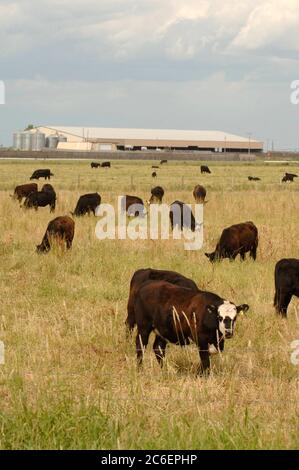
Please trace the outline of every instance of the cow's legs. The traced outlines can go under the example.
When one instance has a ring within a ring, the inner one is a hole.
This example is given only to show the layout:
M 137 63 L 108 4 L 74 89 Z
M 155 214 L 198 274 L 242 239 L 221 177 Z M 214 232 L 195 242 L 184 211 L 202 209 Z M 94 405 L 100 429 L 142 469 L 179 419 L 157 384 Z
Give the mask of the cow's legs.
M 156 358 L 161 367 L 163 366 L 163 360 L 165 356 L 165 352 L 167 343 L 164 339 L 157 335 L 156 336 L 153 346 L 153 349 L 156 356 Z
M 287 316 L 287 309 L 292 297 L 292 293 L 286 292 L 278 292 L 276 297 L 276 301 L 278 301 L 276 305 L 276 309 L 278 313 L 285 317 Z
M 68 239 L 66 239 L 66 247 L 67 249 L 71 249 L 72 245 L 72 241 Z
M 250 251 L 250 257 L 254 259 L 252 260 L 256 260 L 257 248 L 257 247 L 255 244 L 254 246 Z
M 208 349 L 209 349 L 208 343 L 203 343 L 199 345 L 199 353 L 201 361 L 198 372 L 199 375 L 207 375 L 209 374 L 210 366 L 210 357 Z
M 148 343 L 148 339 L 151 331 L 151 329 L 141 329 L 143 330 L 138 329 L 136 339 L 136 347 L 137 363 L 139 367 L 142 364 L 143 356 L 145 350 Z
M 241 260 L 244 261 L 246 256 L 245 254 L 246 252 L 242 250 L 240 253 Z

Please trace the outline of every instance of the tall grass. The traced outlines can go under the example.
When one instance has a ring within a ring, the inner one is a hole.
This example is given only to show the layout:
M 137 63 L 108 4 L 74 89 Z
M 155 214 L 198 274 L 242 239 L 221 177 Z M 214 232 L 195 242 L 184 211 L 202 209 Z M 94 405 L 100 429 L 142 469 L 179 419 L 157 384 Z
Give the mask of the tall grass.
M 200 176 L 197 164 L 170 163 L 160 170 L 154 183 L 151 178 L 151 162 L 115 162 L 110 170 L 91 170 L 86 162 L 1 162 L 0 189 L 0 231 L 1 289 L 0 338 L 5 344 L 5 365 L 0 365 L 0 447 L 4 449 L 54 448 L 133 449 L 224 449 L 299 448 L 298 368 L 290 363 L 290 342 L 299 338 L 299 299 L 292 300 L 287 321 L 277 318 L 273 309 L 273 272 L 276 261 L 283 257 L 299 257 L 298 232 L 299 184 L 281 186 L 279 179 L 285 169 L 277 166 L 271 168 L 261 165 L 212 165 L 212 175 Z M 57 215 L 63 215 L 73 209 L 80 193 L 98 190 L 104 202 L 116 203 L 116 196 L 122 193 L 135 194 L 147 199 L 152 184 L 163 184 L 166 203 L 178 199 L 192 203 L 192 186 L 202 182 L 208 189 L 204 218 L 204 250 L 187 253 L 181 241 L 98 241 L 94 234 L 96 219 L 92 217 L 77 218 L 72 252 L 63 253 L 56 249 L 43 257 L 34 252 L 52 215 L 47 208 L 37 211 L 24 211 L 9 197 L 15 184 L 27 182 L 32 170 L 39 167 L 50 167 L 55 175 L 53 183 L 58 194 Z M 226 342 L 224 354 L 213 358 L 210 378 L 196 378 L 199 356 L 195 347 L 168 346 L 164 370 L 160 370 L 149 344 L 142 371 L 136 370 L 134 340 L 126 340 L 124 324 L 130 277 L 136 269 L 147 266 L 176 270 L 194 279 L 201 288 L 211 290 L 237 303 L 249 303 L 250 311 L 238 320 L 235 337 Z M 213 249 L 222 229 L 230 224 L 253 219 L 259 229 L 260 244 L 256 262 L 225 261 L 214 266 L 209 263 L 203 252 Z M 261 184 L 247 182 L 249 174 L 262 176 Z

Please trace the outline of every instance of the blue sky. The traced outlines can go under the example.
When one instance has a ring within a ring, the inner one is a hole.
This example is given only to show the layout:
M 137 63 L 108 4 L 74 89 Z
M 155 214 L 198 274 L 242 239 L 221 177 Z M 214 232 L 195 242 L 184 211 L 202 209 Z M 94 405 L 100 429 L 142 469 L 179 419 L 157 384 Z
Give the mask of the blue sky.
M 292 105 L 290 100 L 291 82 L 299 78 L 299 0 L 293 0 L 150 0 L 23 0 L 19 2 L 0 0 L 0 78 L 6 85 L 6 105 L 0 105 L 0 144 L 11 144 L 13 131 L 24 128 L 29 122 L 35 124 L 114 127 L 137 127 L 222 130 L 246 136 L 249 131 L 254 138 L 273 141 L 275 148 L 299 148 L 299 106 Z

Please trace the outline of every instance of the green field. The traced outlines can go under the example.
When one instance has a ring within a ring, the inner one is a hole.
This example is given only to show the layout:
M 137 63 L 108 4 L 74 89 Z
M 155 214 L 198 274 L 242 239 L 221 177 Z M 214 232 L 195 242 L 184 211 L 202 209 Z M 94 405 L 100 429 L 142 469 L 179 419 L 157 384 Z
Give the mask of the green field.
M 5 364 L 0 366 L 0 449 L 280 449 L 299 448 L 299 366 L 290 364 L 291 341 L 299 339 L 299 300 L 295 298 L 291 301 L 287 322 L 276 316 L 273 307 L 274 284 L 273 277 L 275 262 L 284 257 L 299 257 L 299 181 L 284 185 L 279 182 L 285 171 L 299 173 L 299 165 L 239 164 L 209 164 L 213 174 L 200 176 L 199 163 L 171 162 L 158 170 L 158 178 L 153 182 L 151 175 L 153 162 L 112 162 L 112 169 L 91 169 L 87 161 L 0 161 L 0 206 L 1 228 L 0 238 L 1 286 L 0 339 L 5 344 Z M 224 354 L 213 358 L 210 378 L 196 377 L 199 360 L 197 348 L 169 346 L 164 370 L 160 370 L 149 343 L 142 370 L 136 370 L 135 341 L 126 339 L 124 324 L 130 277 L 137 268 L 148 267 L 175 270 L 195 280 L 200 288 L 210 290 L 236 303 L 249 303 L 250 311 L 238 320 L 235 336 L 226 342 Z M 193 203 L 192 191 L 195 184 L 203 184 L 208 191 L 204 215 L 204 250 L 189 252 L 184 250 L 182 240 L 153 240 L 98 240 L 95 236 L 96 218 L 87 216 L 76 220 L 75 235 L 72 251 L 66 253 L 56 248 L 46 255 L 36 255 L 35 246 L 40 243 L 48 223 L 53 217 L 48 208 L 26 211 L 10 197 L 16 184 L 26 183 L 35 168 L 50 168 L 55 175 L 52 181 L 58 196 L 55 216 L 69 214 L 81 193 L 99 191 L 103 202 L 116 204 L 118 194 L 135 194 L 147 201 L 152 185 L 162 185 L 165 190 L 165 202 L 170 203 L 177 199 Z M 256 262 L 239 260 L 211 265 L 203 251 L 212 251 L 224 227 L 251 219 L 258 226 L 260 243 Z M 262 181 L 256 183 L 246 180 L 249 175 L 262 177 Z

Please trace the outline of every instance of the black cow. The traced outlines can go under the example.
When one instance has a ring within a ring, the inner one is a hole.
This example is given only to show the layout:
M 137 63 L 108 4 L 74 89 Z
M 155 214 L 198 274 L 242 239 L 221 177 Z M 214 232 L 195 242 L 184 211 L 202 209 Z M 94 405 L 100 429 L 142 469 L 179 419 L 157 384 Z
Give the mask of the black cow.
M 156 172 L 152 172 L 152 176 L 153 178 L 157 177 L 157 173 Z
M 150 280 L 153 281 L 163 280 L 175 285 L 187 288 L 197 292 L 199 290 L 197 286 L 194 281 L 186 277 L 179 273 L 172 271 L 152 269 L 152 268 L 138 269 L 133 275 L 131 279 L 130 286 L 130 290 L 128 302 L 127 307 L 127 313 L 126 326 L 131 333 L 136 323 L 135 318 L 134 307 L 135 297 L 138 290 L 144 283 Z
M 255 261 L 258 244 L 258 228 L 250 221 L 243 223 L 233 225 L 223 230 L 219 241 L 214 252 L 205 254 L 211 262 L 219 261 L 222 259 L 227 258 L 234 260 L 238 254 L 244 261 L 246 252 L 250 252 L 250 255 Z
M 164 159 L 160 161 L 160 165 L 168 163 L 168 162 L 169 161 Z
M 151 196 L 148 202 L 149 204 L 158 203 L 162 203 L 162 201 L 164 194 L 164 190 L 161 186 L 157 186 L 151 189 Z
M 176 200 L 170 206 L 170 213 L 169 211 L 170 222 L 172 230 L 176 225 L 181 231 L 183 228 L 187 228 L 194 232 L 196 228 L 196 222 L 193 214 L 191 209 L 184 203 L 180 201 Z
M 192 341 L 197 345 L 201 361 L 199 373 L 209 373 L 210 363 L 210 353 L 224 350 L 224 340 L 233 337 L 237 316 L 241 311 L 246 312 L 250 307 L 246 304 L 237 306 L 233 303 L 220 297 L 214 293 L 201 291 L 200 292 L 174 285 L 164 281 L 148 281 L 139 288 L 134 299 L 134 311 L 137 328 L 136 343 L 137 364 L 141 365 L 145 349 L 151 332 L 155 332 L 155 338 L 153 346 L 154 352 L 159 363 L 162 367 L 168 342 L 183 346 L 189 345 Z
M 45 207 L 49 205 L 50 209 L 50 213 L 55 211 L 56 203 L 56 194 L 54 190 L 47 190 L 45 191 L 38 191 L 30 193 L 25 199 L 23 207 L 27 209 L 32 208 L 33 208 L 38 211 L 38 207 Z
M 299 259 L 292 258 L 294 259 L 282 259 L 278 261 L 275 267 L 275 290 L 274 305 L 278 313 L 285 317 L 287 316 L 287 309 L 293 295 L 299 297 Z
M 285 175 L 282 179 L 282 182 L 293 182 L 294 180 L 294 178 L 298 177 L 298 175 L 290 173 L 285 173 Z
M 50 169 L 37 169 L 39 170 L 35 170 L 30 178 L 30 180 L 35 179 L 43 178 L 48 179 L 50 180 L 51 176 L 55 176 L 53 175 L 55 174 L 51 173 Z
M 248 176 L 248 180 L 251 181 L 260 181 L 262 180 L 258 177 Z
M 129 216 L 133 217 L 144 216 L 146 212 L 145 209 L 144 204 L 142 199 L 136 196 L 125 195 L 127 196 L 122 196 L 121 203 L 121 208 L 122 212 L 126 212 Z
M 72 212 L 72 215 L 77 216 L 82 216 L 86 214 L 90 215 L 90 211 L 91 212 L 95 215 L 96 208 L 100 205 L 101 201 L 101 196 L 97 193 L 91 193 L 80 196 L 76 206 L 74 212 Z
M 159 169 L 160 167 L 156 165 L 154 165 L 153 164 L 152 169 Z
M 205 173 L 211 174 L 211 172 L 208 166 L 204 165 L 201 165 L 200 169 L 202 174 Z
M 45 253 L 49 252 L 51 248 L 51 244 L 54 238 L 58 242 L 65 242 L 67 250 L 71 248 L 74 235 L 74 231 L 75 223 L 70 217 L 66 216 L 60 216 L 50 221 L 48 225 L 44 236 L 42 240 L 41 244 L 36 247 L 38 253 Z
M 105 167 L 110 168 L 111 167 L 111 163 L 107 161 L 108 162 L 103 162 L 101 165 L 101 167 Z
M 92 169 L 93 168 L 97 168 L 101 167 L 101 163 L 93 162 L 92 161 L 90 165 Z

